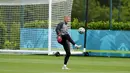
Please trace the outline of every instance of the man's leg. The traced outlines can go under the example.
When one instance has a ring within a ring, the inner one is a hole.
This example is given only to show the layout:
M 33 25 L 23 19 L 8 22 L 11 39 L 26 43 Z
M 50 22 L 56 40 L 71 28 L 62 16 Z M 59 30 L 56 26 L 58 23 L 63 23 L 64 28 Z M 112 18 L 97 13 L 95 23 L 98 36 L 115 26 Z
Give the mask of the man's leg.
M 65 34 L 66 39 L 74 45 L 75 45 L 75 43 L 72 39 L 69 34 Z
M 75 44 L 75 43 L 72 39 L 69 34 L 65 34 L 65 38 L 70 42 L 77 48 L 81 48 L 81 45 L 79 45 Z
M 63 44 L 64 49 L 66 53 L 66 55 L 64 59 L 64 64 L 63 69 L 68 69 L 66 66 L 68 62 L 70 55 L 71 55 L 69 42 L 66 40 Z

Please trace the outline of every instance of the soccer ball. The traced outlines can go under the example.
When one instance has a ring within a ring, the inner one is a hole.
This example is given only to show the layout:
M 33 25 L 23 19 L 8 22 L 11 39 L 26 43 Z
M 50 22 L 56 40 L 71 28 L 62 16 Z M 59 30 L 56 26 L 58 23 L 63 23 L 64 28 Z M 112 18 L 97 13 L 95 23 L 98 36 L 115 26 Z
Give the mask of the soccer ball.
M 82 27 L 81 26 L 78 30 L 79 33 L 81 34 L 85 33 L 85 29 Z

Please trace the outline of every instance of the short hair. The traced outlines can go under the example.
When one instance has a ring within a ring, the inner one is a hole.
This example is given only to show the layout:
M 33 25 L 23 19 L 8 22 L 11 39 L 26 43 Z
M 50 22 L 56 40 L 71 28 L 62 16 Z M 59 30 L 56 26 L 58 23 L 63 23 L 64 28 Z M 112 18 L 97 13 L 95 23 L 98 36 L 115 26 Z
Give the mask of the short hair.
M 68 15 L 64 16 L 64 19 L 69 17 L 72 18 Z

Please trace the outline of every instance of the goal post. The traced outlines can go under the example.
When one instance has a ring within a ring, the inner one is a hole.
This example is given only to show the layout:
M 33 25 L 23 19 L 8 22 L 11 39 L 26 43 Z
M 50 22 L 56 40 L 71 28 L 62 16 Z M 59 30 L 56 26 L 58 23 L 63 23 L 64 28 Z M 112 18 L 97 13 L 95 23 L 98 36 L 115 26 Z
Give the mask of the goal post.
M 52 17 L 51 19 L 52 14 L 51 16 L 52 12 L 52 0 L 49 0 L 49 28 L 48 37 L 49 35 L 48 39 L 49 43 L 48 41 L 48 55 L 51 54 L 51 42 L 50 44 L 51 40 L 51 26 L 52 22 L 51 24 Z
M 55 29 L 57 24 L 64 21 L 64 16 L 66 16 L 66 15 L 71 17 L 72 6 L 73 4 L 73 0 L 0 0 L 0 21 L 1 25 L 4 25 L 4 29 L 8 31 L 3 32 L 2 36 L 0 43 L 4 46 L 0 47 L 3 50 L 9 52 L 25 52 L 30 53 L 28 52 L 38 53 L 39 50 L 41 52 L 39 53 L 44 53 L 53 54 L 53 52 L 59 51 L 63 52 L 63 48 L 62 45 L 59 44 L 56 39 L 56 34 Z M 15 51 L 12 50 L 16 49 L 15 50 Z M 2 30 L 1 28 L 0 30 Z M 71 28 L 71 25 L 70 26 Z M 71 32 L 71 29 L 70 30 Z M 38 52 L 35 52 L 36 51 Z
M 63 47 L 57 42 L 56 38 L 56 34 L 55 29 L 57 24 L 64 21 L 64 16 L 66 16 L 66 15 L 71 17 L 71 13 L 72 9 L 73 0 L 50 0 L 49 5 L 49 35 L 48 50 L 51 54 L 53 50 L 54 51 L 63 51 Z

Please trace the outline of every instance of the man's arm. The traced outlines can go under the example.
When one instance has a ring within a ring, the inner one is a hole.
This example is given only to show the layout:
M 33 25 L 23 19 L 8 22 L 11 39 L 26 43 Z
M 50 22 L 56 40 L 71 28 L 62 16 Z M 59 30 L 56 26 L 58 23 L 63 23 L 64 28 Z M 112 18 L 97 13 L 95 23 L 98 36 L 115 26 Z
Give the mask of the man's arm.
M 61 30 L 64 23 L 62 22 L 58 24 L 56 28 L 56 32 L 58 36 L 59 35 L 61 34 Z

